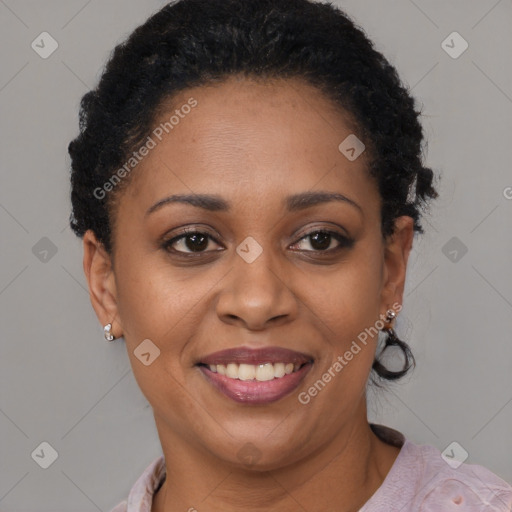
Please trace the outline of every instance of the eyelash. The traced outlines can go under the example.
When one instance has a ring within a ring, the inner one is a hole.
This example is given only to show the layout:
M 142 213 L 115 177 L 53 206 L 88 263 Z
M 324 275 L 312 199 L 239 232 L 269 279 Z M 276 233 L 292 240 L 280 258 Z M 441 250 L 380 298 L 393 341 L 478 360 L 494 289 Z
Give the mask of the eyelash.
M 324 250 L 304 250 L 301 252 L 310 253 L 315 253 L 318 255 L 331 255 L 339 250 L 351 248 L 354 242 L 355 241 L 337 232 L 324 229 L 315 229 L 304 234 L 292 245 L 296 245 L 311 236 L 319 233 L 328 235 L 335 239 L 339 244 L 337 247 Z M 208 253 L 217 252 L 216 250 L 212 251 L 202 251 L 192 252 L 178 251 L 172 248 L 175 243 L 192 235 L 204 235 L 217 244 L 220 245 L 215 238 L 206 232 L 192 229 L 189 228 L 179 235 L 163 242 L 162 248 L 168 252 L 186 258 L 198 258 Z

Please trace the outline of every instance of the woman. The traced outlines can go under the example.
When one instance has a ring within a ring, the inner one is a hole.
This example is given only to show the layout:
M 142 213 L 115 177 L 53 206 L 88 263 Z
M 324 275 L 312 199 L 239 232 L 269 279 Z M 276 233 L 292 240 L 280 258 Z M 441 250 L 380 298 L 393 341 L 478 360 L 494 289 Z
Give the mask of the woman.
M 394 430 L 367 422 L 365 390 L 369 380 L 378 385 L 404 376 L 415 362 L 409 349 L 392 328 L 401 308 L 407 263 L 415 232 L 421 232 L 420 214 L 436 194 L 432 171 L 421 163 L 422 132 L 414 102 L 387 61 L 345 14 L 330 5 L 302 0 L 182 0 L 165 6 L 115 49 L 97 88 L 83 96 L 79 135 L 68 147 L 72 160 L 72 228 L 83 240 L 85 270 L 93 306 L 109 341 L 124 337 L 136 381 L 152 407 L 164 455 L 151 463 L 115 512 L 234 511 L 372 511 L 511 510 L 512 488 L 483 467 L 449 462 L 433 447 L 416 445 Z M 393 372 L 381 361 L 383 350 L 401 353 L 402 367 Z

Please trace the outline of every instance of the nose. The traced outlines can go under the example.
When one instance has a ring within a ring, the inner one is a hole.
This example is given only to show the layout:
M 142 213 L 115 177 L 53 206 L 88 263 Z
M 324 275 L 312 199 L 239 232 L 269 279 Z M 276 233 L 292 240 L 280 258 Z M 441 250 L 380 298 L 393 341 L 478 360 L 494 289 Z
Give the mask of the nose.
M 238 325 L 252 331 L 263 330 L 272 325 L 280 325 L 291 321 L 296 317 L 298 309 L 297 299 L 287 283 L 291 283 L 290 276 L 279 266 L 272 262 L 270 251 L 264 250 L 258 258 L 249 264 L 236 254 L 234 258 L 234 266 L 223 281 L 224 285 L 220 292 L 216 305 L 216 312 L 221 321 L 233 325 Z

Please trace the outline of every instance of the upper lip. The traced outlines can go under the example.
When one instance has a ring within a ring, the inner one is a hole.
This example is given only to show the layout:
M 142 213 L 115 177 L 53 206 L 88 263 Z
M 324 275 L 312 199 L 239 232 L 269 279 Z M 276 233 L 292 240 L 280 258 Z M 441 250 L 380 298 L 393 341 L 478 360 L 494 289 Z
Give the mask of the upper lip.
M 255 349 L 247 347 L 240 347 L 236 348 L 222 350 L 208 355 L 200 359 L 199 364 L 213 365 L 234 363 L 241 364 L 252 364 L 254 365 L 268 363 L 279 363 L 277 362 L 298 364 L 302 365 L 306 363 L 310 362 L 314 359 L 307 354 L 280 347 L 267 347 Z

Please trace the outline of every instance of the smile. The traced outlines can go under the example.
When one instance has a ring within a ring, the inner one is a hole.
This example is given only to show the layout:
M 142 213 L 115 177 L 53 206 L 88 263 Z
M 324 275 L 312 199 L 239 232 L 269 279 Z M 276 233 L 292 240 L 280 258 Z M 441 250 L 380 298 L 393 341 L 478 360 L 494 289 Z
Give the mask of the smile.
M 260 404 L 267 404 L 281 399 L 295 390 L 312 367 L 313 359 L 305 354 L 277 347 L 269 347 L 256 350 L 243 347 L 235 349 L 231 349 L 215 353 L 204 358 L 197 365 L 205 377 L 206 381 L 225 396 L 237 402 L 255 405 Z
M 279 362 L 277 363 L 268 363 L 258 365 L 230 363 L 226 365 L 221 364 L 209 366 L 210 371 L 220 374 L 232 379 L 236 379 L 244 381 L 255 380 L 262 382 L 272 380 L 275 378 L 281 378 L 294 372 L 301 368 L 299 364 Z

